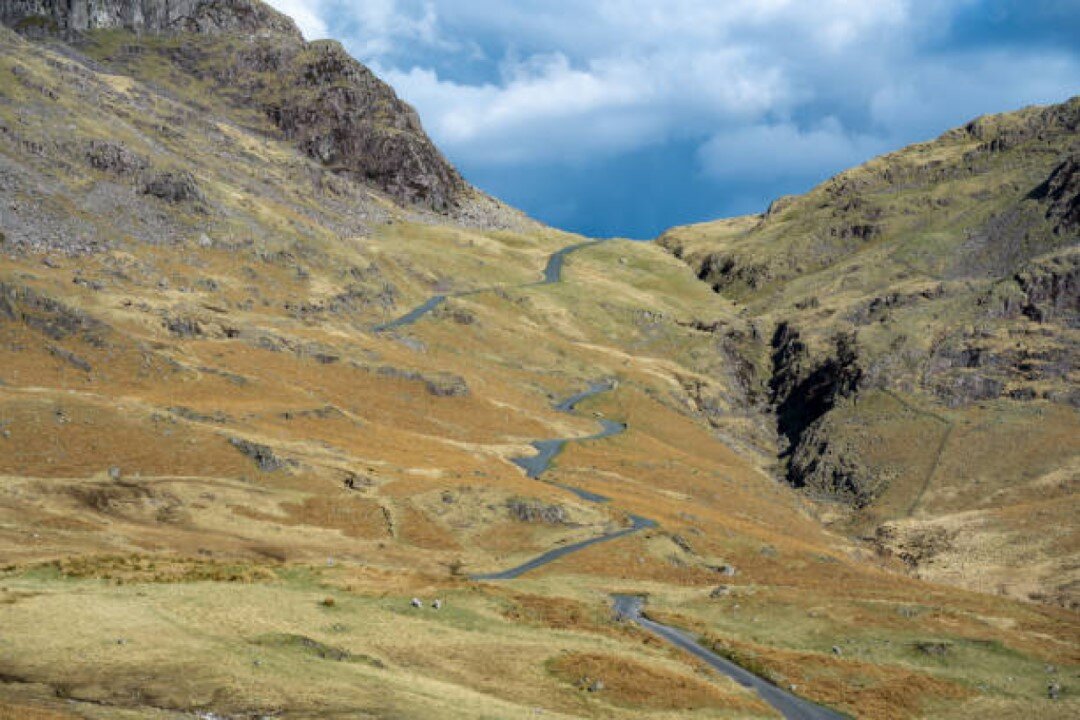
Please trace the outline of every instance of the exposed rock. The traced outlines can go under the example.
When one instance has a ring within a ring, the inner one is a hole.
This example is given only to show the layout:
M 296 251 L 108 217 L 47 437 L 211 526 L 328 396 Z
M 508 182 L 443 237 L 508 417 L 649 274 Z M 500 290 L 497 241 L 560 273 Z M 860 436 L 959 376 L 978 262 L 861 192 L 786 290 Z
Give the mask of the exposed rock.
M 876 529 L 874 541 L 879 553 L 896 557 L 905 563 L 910 569 L 916 569 L 921 565 L 928 563 L 951 548 L 953 541 L 953 534 L 945 528 L 936 526 L 920 527 L 909 527 L 896 523 L 886 523 Z
M 30 288 L 14 286 L 0 282 L 0 317 L 19 321 L 56 341 L 72 338 L 76 338 L 95 347 L 104 347 L 108 328 L 102 323 L 49 297 L 45 296 Z
M 726 585 L 719 585 L 710 592 L 709 597 L 712 599 L 717 599 L 729 596 L 732 591 L 731 587 Z
M 513 498 L 507 501 L 506 505 L 512 516 L 521 522 L 532 523 L 542 523 L 554 525 L 566 524 L 568 520 L 567 510 L 562 505 L 551 505 L 545 504 L 538 500 L 531 500 L 519 498 Z
M 1001 380 L 976 371 L 949 375 L 934 386 L 933 390 L 946 405 L 953 408 L 971 404 L 977 402 L 996 399 L 1003 395 L 1005 388 L 1005 383 Z
M 351 57 L 337 41 L 305 42 L 292 20 L 256 0 L 0 0 L 0 21 L 28 35 L 59 35 L 71 37 L 93 30 L 121 28 L 149 34 L 185 32 L 208 36 L 239 35 L 250 41 L 245 47 L 229 49 L 229 64 L 207 73 L 203 49 L 195 41 L 161 52 L 193 75 L 218 81 L 225 95 L 242 97 L 248 106 L 260 107 L 290 141 L 332 171 L 378 187 L 403 204 L 416 204 L 438 212 L 462 211 L 472 224 L 487 224 L 485 218 L 513 215 L 498 203 L 471 189 L 425 134 L 416 111 L 363 65 Z M 172 182 L 149 192 L 172 202 L 195 199 L 193 185 Z M 268 85 L 265 73 L 272 73 L 279 81 Z M 106 154 L 100 161 L 110 165 L 114 159 Z
M 924 654 L 932 656 L 945 656 L 950 652 L 952 644 L 945 641 L 918 641 L 913 644 L 915 649 Z
M 163 321 L 166 328 L 170 333 L 182 338 L 195 338 L 203 335 L 203 329 L 200 321 L 196 318 L 188 316 L 166 316 Z
M 686 553 L 691 555 L 695 554 L 693 547 L 686 538 L 678 534 L 673 534 L 670 536 L 673 543 Z
M 401 369 L 388 366 L 378 368 L 378 373 L 385 376 L 414 381 L 419 381 L 424 383 L 429 393 L 438 397 L 463 397 L 469 395 L 468 383 L 462 377 L 448 373 L 426 374 L 415 371 Z
M 300 33 L 291 19 L 257 0 L 0 0 L 0 22 L 28 35 L 60 34 L 70 36 L 92 30 L 107 29 L 124 29 L 148 33 L 193 32 L 209 34 L 234 33 L 249 35 L 279 35 L 300 39 Z
M 228 424 L 231 420 L 227 414 L 221 411 L 215 411 L 209 414 L 200 412 L 182 406 L 168 407 L 168 411 L 184 419 L 194 422 L 210 423 L 223 425 Z
M 1057 167 L 1047 181 L 1032 193 L 1033 198 L 1045 201 L 1049 204 L 1045 216 L 1055 223 L 1054 229 L 1057 234 L 1064 234 L 1080 228 L 1080 155 L 1074 155 L 1069 157 Z
M 308 45 L 304 51 L 291 58 L 285 69 L 287 75 L 279 96 L 266 108 L 273 122 L 308 155 L 339 172 L 372 182 L 401 202 L 420 204 L 443 213 L 456 207 L 469 187 L 425 135 L 418 116 L 413 108 L 399 99 L 391 88 L 349 55 L 338 42 L 321 41 Z
M 874 500 L 885 489 L 887 478 L 875 474 L 857 460 L 857 455 L 833 436 L 830 416 L 822 418 L 805 431 L 790 457 L 788 467 L 788 480 L 796 487 L 803 488 L 817 498 L 846 502 L 857 507 L 864 507 Z
M 1056 320 L 1075 324 L 1080 316 L 1080 247 L 1075 247 L 1035 262 L 1014 277 L 1023 294 L 1024 303 L 1021 309 L 1024 315 L 1039 322 Z
M 120 143 L 96 140 L 89 143 L 86 153 L 87 162 L 94 168 L 101 171 L 120 176 L 131 176 L 147 168 L 149 164 L 146 159 L 130 150 Z
M 199 188 L 194 177 L 190 172 L 184 171 L 163 172 L 150 179 L 143 187 L 143 193 L 150 195 L 171 203 L 193 202 L 205 200 Z
M 789 442 L 792 449 L 797 451 L 805 431 L 835 406 L 839 400 L 854 394 L 863 376 L 860 366 L 855 336 L 841 333 L 834 336 L 832 353 L 822 361 L 813 363 L 798 330 L 784 322 L 777 327 L 772 340 L 773 377 L 770 382 L 771 399 L 777 410 L 778 430 Z M 802 484 L 797 474 L 789 477 L 796 486 Z
M 46 348 L 50 354 L 62 360 L 72 366 L 84 372 L 92 372 L 92 366 L 87 362 L 74 353 L 64 349 L 51 345 L 47 345 Z
M 246 456 L 252 459 L 260 470 L 264 472 L 275 472 L 295 463 L 281 458 L 274 453 L 272 449 L 266 446 L 238 438 L 230 438 L 229 443 Z

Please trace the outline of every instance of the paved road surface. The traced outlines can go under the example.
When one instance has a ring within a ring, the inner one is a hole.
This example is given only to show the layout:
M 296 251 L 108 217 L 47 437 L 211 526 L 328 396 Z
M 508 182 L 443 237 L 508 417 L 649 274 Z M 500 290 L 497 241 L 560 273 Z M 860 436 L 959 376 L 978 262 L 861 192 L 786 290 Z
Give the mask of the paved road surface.
M 642 614 L 643 600 L 640 596 L 617 595 L 613 597 L 616 616 L 631 621 L 685 651 L 690 653 L 743 686 L 755 690 L 759 697 L 778 711 L 788 720 L 849 720 L 849 716 L 841 714 L 798 697 L 759 677 L 704 647 L 686 632 L 650 620 Z
M 382 333 L 411 325 L 432 312 L 450 298 L 463 297 L 497 289 L 492 287 L 433 296 L 401 317 L 372 327 L 372 333 Z M 516 286 L 520 288 L 554 284 L 562 282 L 562 272 L 566 257 L 575 251 L 599 244 L 608 240 L 596 240 L 575 244 L 561 249 L 550 256 L 545 268 L 542 281 Z

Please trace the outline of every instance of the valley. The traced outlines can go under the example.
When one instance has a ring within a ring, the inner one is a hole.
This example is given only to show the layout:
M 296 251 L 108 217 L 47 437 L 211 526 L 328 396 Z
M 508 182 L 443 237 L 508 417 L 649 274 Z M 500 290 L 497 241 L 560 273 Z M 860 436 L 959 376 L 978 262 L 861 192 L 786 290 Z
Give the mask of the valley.
M 0 287 L 0 719 L 447 718 L 1074 718 L 1079 710 L 1080 628 L 1077 613 L 1076 239 L 1066 155 L 1074 150 L 1080 101 L 980 121 L 926 146 L 853 170 L 802 198 L 780 200 L 768 214 L 673 230 L 655 242 L 585 238 L 542 225 L 467 184 L 424 135 L 414 111 L 334 42 L 305 42 L 291 21 L 255 0 L 139 2 L 141 26 L 118 10 L 85 21 L 54 3 L 0 3 Z M 917 215 L 935 202 L 957 214 Z

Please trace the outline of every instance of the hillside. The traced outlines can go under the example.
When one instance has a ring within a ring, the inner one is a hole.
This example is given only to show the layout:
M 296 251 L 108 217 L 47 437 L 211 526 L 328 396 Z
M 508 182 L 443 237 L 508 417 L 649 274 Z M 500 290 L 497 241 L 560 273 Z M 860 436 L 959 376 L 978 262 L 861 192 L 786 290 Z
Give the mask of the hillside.
M 839 175 L 804 196 L 778 199 L 766 214 L 671 230 L 659 242 L 687 263 L 719 294 L 736 302 L 756 329 L 756 342 L 741 345 L 747 363 L 757 369 L 750 381 L 776 418 L 788 481 L 814 497 L 851 506 L 855 513 L 828 513 L 843 524 L 874 536 L 884 550 L 899 555 L 924 577 L 1077 607 L 1080 581 L 1075 564 L 1080 395 L 1077 359 L 1080 355 L 1080 100 L 980 119 L 930 142 L 913 146 Z
M 423 133 L 414 112 L 335 43 L 304 43 L 290 21 L 254 0 L 0 2 L 0 148 L 0 718 L 625 718 L 651 720 L 779 717 L 765 696 L 730 679 L 714 659 L 735 661 L 813 717 L 907 718 L 1074 717 L 1079 706 L 1068 686 L 1080 667 L 1074 609 L 919 580 L 902 563 L 819 522 L 819 506 L 776 478 L 778 444 L 756 343 L 767 325 L 745 296 L 724 298 L 657 244 L 590 240 L 542 226 L 468 186 Z M 1061 401 L 1038 399 L 1017 406 L 1040 411 L 1048 464 L 1076 437 Z M 706 661 L 655 634 L 645 622 L 684 631 L 715 652 Z M 1048 526 L 1071 502 L 1065 473 L 1039 480 L 1060 495 L 1044 504 Z

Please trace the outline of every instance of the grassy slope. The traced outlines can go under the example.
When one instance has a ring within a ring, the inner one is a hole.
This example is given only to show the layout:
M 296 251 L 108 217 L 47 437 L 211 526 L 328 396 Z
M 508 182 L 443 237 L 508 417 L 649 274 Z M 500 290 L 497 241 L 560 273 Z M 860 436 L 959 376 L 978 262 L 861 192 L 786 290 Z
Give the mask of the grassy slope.
M 284 711 L 291 717 L 529 717 L 540 707 L 547 717 L 709 718 L 770 716 L 741 689 L 609 617 L 605 597 L 612 591 L 649 592 L 653 608 L 752 653 L 756 664 L 807 694 L 865 717 L 1066 714 L 1076 705 L 1042 701 L 1046 662 L 1072 673 L 1076 662 L 1076 617 L 1057 610 L 925 584 L 878 565 L 810 518 L 800 497 L 769 479 L 763 455 L 730 449 L 686 389 L 736 408 L 739 394 L 714 337 L 688 325 L 701 317 L 741 326 L 733 308 L 656 247 L 615 241 L 571 257 L 564 285 L 471 295 L 398 335 L 375 336 L 366 329 L 440 291 L 537 280 L 547 254 L 578 239 L 555 231 L 483 232 L 440 226 L 398 210 L 362 187 L 326 175 L 287 146 L 245 128 L 260 122 L 225 104 L 196 109 L 186 77 L 172 77 L 151 53 L 132 68 L 144 81 L 90 71 L 4 32 L 0 49 L 0 155 L 25 178 L 16 201 L 35 205 L 40 221 L 79 217 L 81 233 L 108 241 L 108 251 L 76 258 L 13 251 L 0 265 L 13 315 L 0 318 L 0 514 L 0 716 L 157 718 L 199 709 L 238 713 Z M 613 375 L 620 389 L 581 408 L 628 422 L 627 435 L 566 450 L 550 478 L 611 495 L 611 507 L 589 506 L 557 488 L 528 480 L 507 459 L 538 438 L 592 434 L 594 423 L 551 411 L 551 400 Z M 159 168 L 191 169 L 206 197 L 204 211 L 139 195 L 133 178 L 98 172 L 81 160 L 90 139 L 120 140 Z M 469 583 L 451 571 L 503 568 L 561 542 L 604 531 L 627 510 L 659 519 L 660 529 L 591 549 L 507 585 Z M 563 504 L 576 525 L 528 525 L 513 520 L 503 504 L 516 496 Z M 436 397 L 423 381 L 387 375 L 384 368 L 465 380 L 468 396 Z M 262 444 L 289 465 L 267 473 L 229 443 L 231 437 Z M 723 437 L 755 438 L 754 416 L 720 421 Z M 578 673 L 600 673 L 608 689 L 591 695 L 575 688 Z M 951 641 L 955 649 L 941 658 L 913 650 L 913 641 Z M 445 611 L 410 611 L 412 596 L 445 598 Z M 201 328 L 192 338 L 168 330 L 178 318 Z M 707 597 L 720 580 L 737 588 L 727 600 Z M 739 567 L 739 576 L 724 579 L 709 568 L 723 562 Z M 639 689 L 658 678 L 664 681 L 644 704 Z M 342 487 L 350 472 L 362 479 L 357 492 Z
M 1077 582 L 1076 489 L 1080 426 L 1075 408 L 1078 335 L 1074 322 L 1065 317 L 1037 320 L 1004 310 L 1005 299 L 1021 294 L 1013 275 L 1048 257 L 1076 265 L 1077 228 L 1056 228 L 1037 192 L 1065 156 L 1076 153 L 1078 98 L 1063 105 L 982 118 L 935 141 L 913 146 L 843 173 L 802 197 L 781 199 L 764 215 L 679 228 L 667 233 L 660 243 L 695 267 L 724 296 L 740 303 L 768 337 L 772 327 L 786 321 L 799 329 L 813 356 L 824 357 L 836 332 L 855 332 L 864 382 L 857 404 L 845 401 L 819 421 L 809 439 L 830 447 L 819 459 L 823 465 L 843 461 L 860 468 L 873 500 L 846 522 L 864 533 L 887 521 L 886 545 L 918 561 L 927 577 L 1075 606 Z M 963 389 L 985 379 L 1000 383 L 1000 390 L 966 396 Z M 766 377 L 768 348 L 763 344 L 749 350 Z

